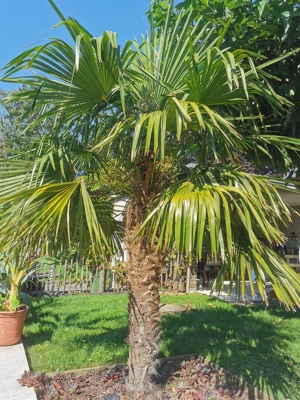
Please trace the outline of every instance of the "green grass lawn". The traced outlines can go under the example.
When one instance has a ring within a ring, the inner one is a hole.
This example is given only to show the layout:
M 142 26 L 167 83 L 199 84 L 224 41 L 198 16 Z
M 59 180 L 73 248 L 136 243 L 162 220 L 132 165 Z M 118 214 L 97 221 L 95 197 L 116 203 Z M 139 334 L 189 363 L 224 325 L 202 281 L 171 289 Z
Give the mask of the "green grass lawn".
M 200 354 L 219 365 L 274 396 L 276 400 L 286 399 L 300 400 L 300 312 L 294 313 L 285 312 L 283 308 L 273 306 L 266 310 L 264 306 L 238 306 L 213 299 L 198 293 L 190 295 L 163 295 L 161 302 L 188 305 L 190 309 L 188 313 L 164 316 L 162 324 L 163 331 L 161 351 L 162 357 L 190 354 Z M 24 343 L 28 354 L 31 369 L 46 371 L 68 370 L 123 362 L 127 361 L 128 349 L 126 344 L 127 330 L 127 294 L 106 295 L 82 295 L 54 298 L 42 298 L 34 301 L 34 314 L 29 315 L 24 330 Z

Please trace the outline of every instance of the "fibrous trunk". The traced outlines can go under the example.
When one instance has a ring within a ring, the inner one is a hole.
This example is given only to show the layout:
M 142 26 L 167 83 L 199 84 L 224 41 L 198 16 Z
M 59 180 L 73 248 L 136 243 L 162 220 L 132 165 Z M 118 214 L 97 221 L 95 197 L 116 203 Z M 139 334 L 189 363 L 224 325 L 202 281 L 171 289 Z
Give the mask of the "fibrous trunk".
M 145 210 L 145 203 L 141 200 L 135 199 L 130 202 L 127 210 L 126 221 L 126 229 L 127 233 L 125 241 L 129 254 L 128 272 L 129 288 L 129 358 L 128 363 L 129 367 L 128 390 L 134 393 L 137 398 L 151 392 L 152 388 L 151 378 L 155 373 L 156 369 L 157 357 L 159 350 L 160 329 L 159 294 L 161 263 L 160 256 L 155 251 L 154 247 L 150 245 L 146 235 L 138 238 L 134 240 L 144 218 Z

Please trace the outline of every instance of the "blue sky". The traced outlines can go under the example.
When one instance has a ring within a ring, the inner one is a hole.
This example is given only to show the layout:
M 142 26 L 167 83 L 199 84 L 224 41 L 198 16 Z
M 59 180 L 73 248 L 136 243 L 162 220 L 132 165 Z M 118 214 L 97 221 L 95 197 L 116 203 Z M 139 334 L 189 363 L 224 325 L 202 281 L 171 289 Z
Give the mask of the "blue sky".
M 58 37 L 68 41 L 69 36 L 66 30 L 63 26 L 55 29 L 51 28 L 60 21 L 58 17 L 47 0 L 1 0 L 0 7 L 0 70 L 12 59 L 26 49 L 26 47 L 30 47 L 38 42 L 42 42 L 52 37 Z M 135 37 L 140 38 L 142 33 L 146 32 L 148 28 L 147 18 L 145 14 L 149 7 L 149 0 L 55 0 L 56 5 L 66 17 L 73 16 L 86 28 L 94 35 L 98 36 L 102 34 L 104 30 L 110 30 L 118 32 L 118 41 L 121 46 L 128 40 Z M 14 90 L 16 85 L 0 83 L 0 88 L 7 90 Z M 3 71 L 0 71 L 0 77 L 3 77 Z

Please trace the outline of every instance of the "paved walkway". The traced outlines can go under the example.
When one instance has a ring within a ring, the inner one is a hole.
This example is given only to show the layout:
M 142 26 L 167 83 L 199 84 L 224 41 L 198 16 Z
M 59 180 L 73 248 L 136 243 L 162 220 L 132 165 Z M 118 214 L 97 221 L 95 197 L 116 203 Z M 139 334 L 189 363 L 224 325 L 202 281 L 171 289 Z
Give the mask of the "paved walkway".
M 216 292 L 212 293 L 212 296 L 219 298 L 225 301 L 232 302 L 244 303 L 245 301 L 248 303 L 259 303 L 264 302 L 255 284 L 255 293 L 253 297 L 252 295 L 249 282 L 245 282 L 245 298 L 242 298 L 242 296 L 237 294 L 235 282 L 233 286 L 230 297 L 228 298 L 229 281 L 225 281 L 223 289 L 219 294 Z M 212 282 L 209 282 L 209 286 L 203 289 L 197 291 L 203 294 L 210 295 L 211 293 Z M 271 284 L 267 282 L 266 285 L 266 293 L 272 290 Z
M 29 370 L 29 368 L 26 356 L 23 345 L 20 341 L 18 344 L 11 346 L 0 346 L 0 364 L 1 368 L 0 379 L 0 400 L 37 400 L 35 393 L 33 388 L 29 387 L 21 386 L 17 381 L 21 376 L 24 372 Z

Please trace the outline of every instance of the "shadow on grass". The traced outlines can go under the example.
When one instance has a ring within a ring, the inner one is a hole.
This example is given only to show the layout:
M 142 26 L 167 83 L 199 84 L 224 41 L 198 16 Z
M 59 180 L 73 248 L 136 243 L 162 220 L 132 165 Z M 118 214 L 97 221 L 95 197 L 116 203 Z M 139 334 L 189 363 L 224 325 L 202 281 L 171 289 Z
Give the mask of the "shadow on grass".
M 287 342 L 293 340 L 292 333 L 287 331 L 279 334 L 276 325 L 283 319 L 298 318 L 295 314 L 289 313 L 276 309 L 267 311 L 264 319 L 261 315 L 263 308 L 255 306 L 251 307 L 236 306 L 232 307 L 225 307 L 217 300 L 212 299 L 210 305 L 198 310 L 192 310 L 184 314 L 166 315 L 162 321 L 163 335 L 162 356 L 177 356 L 185 354 L 200 354 L 234 374 L 238 374 L 245 381 L 250 383 L 260 390 L 272 396 L 276 399 L 283 398 L 299 399 L 299 376 L 291 364 L 287 355 L 283 350 Z M 269 315 L 273 313 L 278 318 L 274 321 Z

